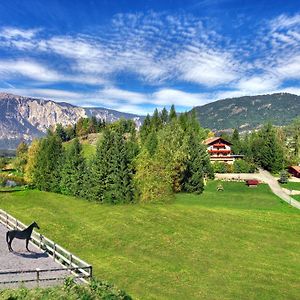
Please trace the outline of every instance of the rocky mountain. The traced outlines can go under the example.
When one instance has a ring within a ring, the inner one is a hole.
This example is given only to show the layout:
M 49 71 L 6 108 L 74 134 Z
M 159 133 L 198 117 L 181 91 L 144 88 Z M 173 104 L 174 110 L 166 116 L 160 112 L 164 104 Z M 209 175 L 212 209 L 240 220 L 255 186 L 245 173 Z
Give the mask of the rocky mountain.
M 288 124 L 296 117 L 300 116 L 300 96 L 287 93 L 278 93 L 274 94 L 241 97 L 237 98 L 231 98 L 220 100 L 201 106 L 195 107 L 196 114 L 202 126 L 209 128 L 216 131 L 225 130 L 230 130 L 236 127 L 241 132 L 255 129 L 269 121 L 276 125 L 280 126 Z
M 137 126 L 141 125 L 142 117 L 132 114 L 124 113 L 103 108 L 84 108 L 65 103 L 59 103 L 49 100 L 44 100 L 4 93 L 0 93 L 0 149 L 15 149 L 18 144 L 21 140 L 30 141 L 35 137 L 40 137 L 44 135 L 49 127 L 52 127 L 59 123 L 64 126 L 76 123 L 79 118 L 95 116 L 98 118 L 104 119 L 107 123 L 113 122 L 123 117 L 127 119 L 132 119 L 136 122 Z

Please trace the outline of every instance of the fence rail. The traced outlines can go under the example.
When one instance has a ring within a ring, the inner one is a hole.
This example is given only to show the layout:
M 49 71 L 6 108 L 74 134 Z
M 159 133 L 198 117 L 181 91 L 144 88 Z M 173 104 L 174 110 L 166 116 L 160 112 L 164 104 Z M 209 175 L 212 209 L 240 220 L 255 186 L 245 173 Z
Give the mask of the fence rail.
M 20 271 L 0 271 L 0 276 L 4 274 L 15 274 L 32 273 L 36 273 L 36 279 L 21 280 L 18 282 L 41 281 L 62 279 L 59 277 L 39 278 L 41 273 L 51 272 L 55 272 L 68 271 L 76 278 L 85 283 L 92 278 L 92 266 L 79 258 L 51 240 L 39 233 L 33 231 L 31 237 L 31 243 L 40 249 L 47 252 L 53 259 L 55 261 L 60 264 L 63 268 L 49 269 L 40 269 Z M 4 224 L 8 229 L 19 230 L 24 230 L 27 226 L 6 212 L 0 209 L 0 223 Z M 0 281 L 0 284 L 15 283 L 13 282 Z

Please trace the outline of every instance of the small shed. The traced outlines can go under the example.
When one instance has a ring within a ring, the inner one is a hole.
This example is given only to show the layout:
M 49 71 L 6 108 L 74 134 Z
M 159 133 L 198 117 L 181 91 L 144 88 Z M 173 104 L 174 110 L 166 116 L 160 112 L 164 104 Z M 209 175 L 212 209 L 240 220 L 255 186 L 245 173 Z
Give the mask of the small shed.
M 250 180 L 246 180 L 246 185 L 249 187 L 257 187 L 257 186 L 259 183 L 259 181 L 255 179 L 248 179 Z
M 298 166 L 291 166 L 288 168 L 288 172 L 294 176 L 295 177 L 300 178 L 300 167 Z

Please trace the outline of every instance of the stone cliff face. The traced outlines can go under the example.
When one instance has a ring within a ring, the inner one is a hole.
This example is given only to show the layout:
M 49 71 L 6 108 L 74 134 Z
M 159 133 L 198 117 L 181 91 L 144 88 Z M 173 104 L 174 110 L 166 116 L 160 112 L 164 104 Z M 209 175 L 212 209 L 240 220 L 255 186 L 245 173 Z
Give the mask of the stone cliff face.
M 22 139 L 29 142 L 34 138 L 43 136 L 49 127 L 54 127 L 59 123 L 65 126 L 70 124 L 74 124 L 82 117 L 87 117 L 94 116 L 103 119 L 107 122 L 112 122 L 117 120 L 121 117 L 124 117 L 128 119 L 135 119 L 139 126 L 140 121 L 138 116 L 99 108 L 86 108 L 78 107 L 65 103 L 57 103 L 53 101 L 25 97 L 4 93 L 0 93 L 0 149 L 14 149 Z

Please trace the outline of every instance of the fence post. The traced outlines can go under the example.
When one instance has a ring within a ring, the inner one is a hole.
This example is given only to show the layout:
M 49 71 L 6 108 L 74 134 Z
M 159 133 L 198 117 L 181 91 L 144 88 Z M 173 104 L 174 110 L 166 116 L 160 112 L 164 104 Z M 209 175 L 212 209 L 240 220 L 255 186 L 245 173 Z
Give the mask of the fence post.
M 55 260 L 56 252 L 56 245 L 54 242 L 53 253 L 53 260 Z
M 40 274 L 40 269 L 38 268 L 36 268 L 36 279 L 37 285 L 39 288 Z
M 69 266 L 72 267 L 72 254 L 70 252 L 70 258 L 69 259 L 70 261 Z
M 16 231 L 18 228 L 18 221 L 19 220 L 15 219 L 16 223 Z
M 92 265 L 90 265 L 89 268 L 89 274 L 90 272 L 89 277 L 91 281 L 92 279 L 93 273 L 92 269 Z
M 43 236 L 41 233 L 40 236 L 39 248 L 42 249 L 42 242 Z

